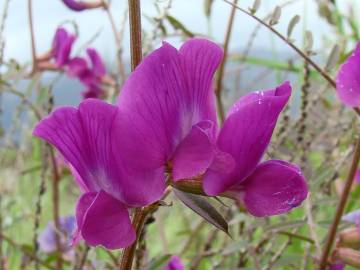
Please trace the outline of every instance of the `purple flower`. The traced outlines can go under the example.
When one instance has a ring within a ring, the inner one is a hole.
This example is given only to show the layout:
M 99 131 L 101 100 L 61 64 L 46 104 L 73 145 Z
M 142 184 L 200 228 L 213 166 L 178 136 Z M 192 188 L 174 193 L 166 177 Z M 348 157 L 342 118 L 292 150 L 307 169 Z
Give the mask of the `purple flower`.
M 76 57 L 70 60 L 67 70 L 67 75 L 70 77 L 77 77 L 82 83 L 86 88 L 86 90 L 82 92 L 83 98 L 99 98 L 104 95 L 104 91 L 101 86 L 102 82 L 106 75 L 106 69 L 102 59 L 95 49 L 89 48 L 87 50 L 87 54 L 90 60 L 90 66 L 85 58 L 80 57 Z
M 273 160 L 258 164 L 269 143 L 278 116 L 290 96 L 291 88 L 288 82 L 273 90 L 248 95 L 240 99 L 231 110 L 219 134 L 212 85 L 213 75 L 222 58 L 222 49 L 212 42 L 201 39 L 191 39 L 178 50 L 166 43 L 146 57 L 126 81 L 116 107 L 96 99 L 87 99 L 80 104 L 79 108 L 65 107 L 57 109 L 35 127 L 34 134 L 55 146 L 68 162 L 74 176 L 83 193 L 77 202 L 76 216 L 78 229 L 77 238 L 82 237 L 90 245 L 102 245 L 110 250 L 128 246 L 137 238 L 131 225 L 128 208 L 148 205 L 162 198 L 166 185 L 166 172 L 170 170 L 173 181 L 199 176 L 205 173 L 204 190 L 211 195 L 227 192 L 244 201 L 251 214 L 260 216 L 284 213 L 301 203 L 307 193 L 307 187 L 298 167 L 283 161 Z M 79 77 L 84 84 L 89 84 L 104 76 L 104 69 L 96 55 L 88 51 L 93 67 L 88 69 L 86 60 L 80 58 L 69 64 L 68 74 Z
M 105 1 L 99 0 L 101 1 L 90 1 L 72 0 L 62 0 L 65 5 L 72 10 L 77 11 L 82 11 L 88 9 L 92 9 L 101 7 L 105 7 Z
M 165 186 L 164 176 L 160 170 L 150 171 L 142 171 L 134 167 L 127 166 L 123 161 L 126 154 L 119 151 L 119 142 L 117 138 L 122 131 L 119 127 L 119 118 L 120 113 L 117 107 L 95 99 L 87 99 L 82 102 L 78 109 L 71 107 L 64 107 L 57 109 L 35 127 L 33 134 L 47 141 L 56 147 L 68 162 L 76 181 L 83 193 L 78 201 L 76 211 L 77 227 L 78 227 L 76 240 L 82 237 L 91 246 L 102 245 L 109 249 L 114 249 L 129 246 L 135 239 L 135 232 L 131 225 L 128 211 L 128 207 L 135 207 L 144 206 L 155 201 L 161 196 Z
M 336 262 L 337 263 L 333 263 L 331 266 L 330 264 L 329 270 L 343 270 L 345 269 L 345 265 L 341 262 Z
M 204 190 L 209 195 L 216 195 L 225 193 L 244 203 L 249 212 L 255 216 L 270 216 L 284 213 L 299 205 L 307 197 L 307 186 L 304 178 L 301 174 L 300 168 L 295 165 L 279 160 L 270 160 L 259 164 L 270 141 L 278 116 L 290 97 L 292 87 L 286 82 L 272 90 L 251 93 L 239 99 L 230 110 L 217 139 L 218 154 L 204 176 Z
M 354 179 L 355 183 L 360 183 L 360 169 L 357 169 L 356 172 Z
M 351 107 L 356 107 L 360 106 L 360 42 L 358 42 L 357 47 L 351 55 L 341 66 L 339 70 L 336 78 L 336 82 L 337 92 L 339 97 L 344 104 Z
M 342 220 L 354 223 L 356 224 L 359 232 L 360 234 L 360 209 L 356 210 L 355 210 L 347 214 L 342 217 Z
M 70 250 L 71 248 L 72 236 L 76 229 L 76 221 L 74 216 L 68 216 L 66 217 L 61 217 L 59 221 L 60 221 L 60 228 L 61 232 L 60 239 L 62 250 L 65 252 Z M 47 225 L 43 232 L 39 235 L 38 239 L 39 249 L 46 253 L 50 253 L 55 252 L 57 248 L 56 243 L 56 233 L 55 226 L 53 220 L 47 224 Z
M 51 54 L 55 61 L 56 65 L 60 68 L 68 64 L 72 47 L 74 40 L 75 42 L 76 36 L 69 34 L 64 28 L 60 27 L 56 31 L 53 41 Z
M 164 174 L 166 168 L 172 170 L 172 178 L 176 181 L 180 179 L 197 176 L 205 172 L 212 161 L 215 149 L 214 140 L 217 130 L 217 120 L 212 83 L 214 73 L 222 58 L 223 53 L 220 47 L 209 41 L 201 39 L 190 39 L 178 50 L 166 42 L 158 49 L 146 57 L 126 81 L 118 101 L 119 108 L 121 112 L 120 117 L 121 135 L 118 139 L 120 147 L 119 151 L 127 154 L 127 162 L 140 169 L 161 170 Z
M 175 255 L 173 255 L 170 259 L 168 263 L 163 270 L 185 270 L 185 268 L 179 257 Z

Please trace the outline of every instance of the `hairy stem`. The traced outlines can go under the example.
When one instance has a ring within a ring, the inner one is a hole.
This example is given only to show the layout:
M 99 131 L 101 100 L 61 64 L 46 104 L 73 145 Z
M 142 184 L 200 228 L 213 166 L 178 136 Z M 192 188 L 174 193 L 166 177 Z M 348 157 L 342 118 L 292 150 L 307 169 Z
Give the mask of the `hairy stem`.
M 360 138 L 359 136 L 356 146 L 351 166 L 346 182 L 341 195 L 340 200 L 337 207 L 335 217 L 330 227 L 328 235 L 323 253 L 320 260 L 319 266 L 318 270 L 325 270 L 327 265 L 327 261 L 334 241 L 339 223 L 344 211 L 350 192 L 353 181 L 355 176 L 359 161 L 360 157 Z
M 225 66 L 227 60 L 228 50 L 229 43 L 235 15 L 236 7 L 238 0 L 234 0 L 232 8 L 228 22 L 225 38 L 224 43 L 224 57 L 219 68 L 215 91 L 216 95 L 217 104 L 221 123 L 224 121 L 224 106 L 222 101 L 221 94 L 223 86 L 223 81 Z

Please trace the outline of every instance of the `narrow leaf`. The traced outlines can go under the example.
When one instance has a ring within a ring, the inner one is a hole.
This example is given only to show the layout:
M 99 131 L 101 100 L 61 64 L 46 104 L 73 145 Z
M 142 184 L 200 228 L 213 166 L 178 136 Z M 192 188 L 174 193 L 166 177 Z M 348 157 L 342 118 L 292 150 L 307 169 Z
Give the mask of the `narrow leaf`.
M 325 69 L 326 71 L 330 71 L 336 64 L 339 59 L 340 54 L 340 50 L 338 44 L 334 45 L 332 49 L 326 64 Z
M 288 40 L 290 38 L 295 26 L 299 23 L 300 19 L 300 16 L 299 15 L 295 15 L 290 21 L 287 29 L 287 36 Z
M 259 8 L 261 4 L 261 0 L 256 0 L 253 2 L 253 6 L 250 8 L 249 9 L 252 14 L 255 14 Z
M 173 190 L 175 194 L 182 202 L 196 213 L 202 217 L 211 224 L 223 231 L 227 234 L 229 234 L 228 229 L 228 225 L 226 221 L 220 213 L 202 196 L 188 193 L 186 193 L 176 189 Z
M 277 5 L 274 11 L 270 20 L 270 23 L 268 24 L 273 25 L 277 24 L 280 18 L 281 14 L 281 8 L 278 6 Z
M 182 31 L 186 36 L 190 37 L 194 37 L 194 34 L 190 31 L 179 21 L 174 17 L 173 16 L 167 15 L 166 17 L 170 24 L 176 29 L 178 29 Z

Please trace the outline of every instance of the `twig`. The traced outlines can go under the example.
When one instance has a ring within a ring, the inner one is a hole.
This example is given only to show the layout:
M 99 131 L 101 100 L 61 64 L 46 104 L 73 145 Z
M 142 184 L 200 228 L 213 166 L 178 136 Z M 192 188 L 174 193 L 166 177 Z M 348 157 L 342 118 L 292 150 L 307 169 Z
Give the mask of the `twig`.
M 267 28 L 282 40 L 289 46 L 297 53 L 316 70 L 335 90 L 336 88 L 336 82 L 318 65 L 300 49 L 274 28 L 270 25 L 268 24 L 260 18 L 253 14 L 227 0 L 223 0 L 223 1 L 232 6 L 233 6 L 240 11 L 249 16 Z M 353 108 L 355 112 L 359 115 L 360 115 L 360 109 L 358 108 Z
M 46 182 L 46 175 L 48 167 L 48 149 L 45 148 L 43 143 L 42 142 L 40 148 L 41 146 L 42 163 L 40 177 L 40 183 L 36 204 L 35 216 L 34 221 L 34 232 L 33 239 L 34 251 L 35 255 L 37 255 L 38 249 L 38 230 L 40 223 L 40 217 L 42 209 L 41 203 L 43 195 L 44 195 L 46 190 L 45 186 Z M 39 269 L 39 262 L 35 260 L 35 269 Z
M 120 270 L 131 270 L 137 244 L 144 226 L 145 221 L 148 214 L 154 210 L 150 210 L 152 205 L 144 208 L 136 208 L 133 217 L 132 224 L 135 229 L 137 237 L 135 241 L 131 246 L 126 248 L 123 253 L 120 265 Z
M 36 71 L 37 67 L 36 55 L 35 38 L 33 24 L 32 5 L 32 0 L 28 0 L 28 14 L 30 33 L 31 39 L 31 43 L 32 61 L 32 72 Z
M 228 48 L 231 35 L 231 32 L 233 27 L 233 23 L 235 15 L 236 7 L 238 0 L 234 0 L 231 12 L 229 18 L 226 32 L 224 44 L 224 56 L 219 68 L 215 90 L 217 103 L 219 114 L 220 121 L 223 122 L 225 113 L 224 112 L 224 107 L 221 96 L 222 93 L 223 81 L 225 66 L 227 60 L 228 52 Z
M 52 187 L 53 197 L 52 195 L 53 203 L 53 212 L 54 224 L 57 232 L 61 232 L 60 220 L 59 205 L 59 185 L 60 177 L 55 157 L 54 149 L 49 145 L 50 157 L 52 165 L 53 172 Z M 62 250 L 61 245 L 60 234 L 56 232 L 55 237 L 58 255 L 57 260 L 57 269 L 62 269 Z
M 133 71 L 136 67 L 141 61 L 142 57 L 141 36 L 141 17 L 140 0 L 129 0 L 129 13 L 130 35 L 130 39 L 131 61 L 131 70 Z
M 351 166 L 346 182 L 341 195 L 340 200 L 337 207 L 335 217 L 332 223 L 330 228 L 325 246 L 319 265 L 319 270 L 325 270 L 327 265 L 327 261 L 335 238 L 338 226 L 346 205 L 350 192 L 353 181 L 355 176 L 359 161 L 360 157 L 360 138 L 359 136 L 356 146 Z
M 86 245 L 82 255 L 78 266 L 75 265 L 74 270 L 82 270 L 86 262 L 87 257 L 90 250 L 90 247 Z
M 41 265 L 46 268 L 51 270 L 55 270 L 57 269 L 49 265 L 45 262 L 39 258 L 25 247 L 23 245 L 19 244 L 14 241 L 9 237 L 8 237 L 3 234 L 1 234 L 0 237 L 10 245 L 24 253 L 27 256 L 31 259 L 36 261 Z

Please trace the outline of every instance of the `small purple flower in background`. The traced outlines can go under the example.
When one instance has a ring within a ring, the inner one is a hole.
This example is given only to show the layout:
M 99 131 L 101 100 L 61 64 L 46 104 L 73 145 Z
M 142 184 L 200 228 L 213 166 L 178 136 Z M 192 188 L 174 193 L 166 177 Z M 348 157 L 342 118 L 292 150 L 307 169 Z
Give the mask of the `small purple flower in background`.
M 291 87 L 288 81 L 272 90 L 251 93 L 239 99 L 230 110 L 217 139 L 217 145 L 219 153 L 204 176 L 204 189 L 207 194 L 213 196 L 226 193 L 244 204 L 249 212 L 255 216 L 267 216 L 285 213 L 297 206 L 307 197 L 307 185 L 299 167 L 281 160 L 270 160 L 259 164 L 269 144 L 278 116 L 286 104 L 291 94 Z
M 77 36 L 71 34 L 67 32 L 64 27 L 58 27 L 53 38 L 51 49 L 43 55 L 38 56 L 36 60 L 38 68 L 44 70 L 60 70 L 64 68 L 68 63 L 70 59 L 70 56 L 73 44 Z M 50 61 L 54 59 L 54 63 Z
M 179 257 L 175 255 L 173 255 L 170 259 L 169 261 L 163 270 L 185 270 L 185 268 Z
M 356 172 L 354 179 L 355 184 L 356 183 L 360 183 L 360 169 L 357 169 Z
M 360 233 L 360 208 L 359 210 L 355 210 L 347 214 L 342 217 L 342 220 L 354 223 L 357 225 L 359 233 Z
M 359 41 L 354 51 L 351 55 L 341 66 L 338 72 L 336 79 L 337 92 L 340 99 L 345 105 L 352 107 L 356 107 L 360 106 L 360 62 L 360 43 Z
M 76 221 L 74 216 L 68 216 L 66 217 L 61 217 L 59 221 L 60 221 L 60 227 L 61 233 L 60 237 L 61 247 L 64 252 L 71 250 L 72 236 L 76 229 Z M 43 232 L 38 236 L 38 242 L 40 250 L 46 253 L 51 253 L 57 251 L 56 242 L 56 232 L 54 222 L 50 221 L 47 225 Z
M 65 5 L 72 10 L 77 11 L 82 11 L 87 9 L 102 8 L 100 7 L 105 8 L 106 6 L 106 4 L 104 0 L 92 1 L 72 0 L 62 0 Z
M 77 36 L 68 33 L 64 28 L 61 27 L 57 29 L 57 30 L 54 37 L 52 47 L 52 57 L 54 58 L 55 62 L 58 67 L 62 67 L 68 64 L 73 43 L 75 41 L 76 37 Z
M 91 48 L 87 48 L 87 54 L 90 60 L 90 66 L 85 58 L 80 57 L 76 57 L 70 60 L 67 69 L 67 75 L 70 77 L 77 77 L 86 88 L 82 93 L 84 99 L 87 98 L 100 98 L 104 95 L 104 91 L 102 88 L 102 83 L 108 81 L 108 77 L 106 73 L 106 69 L 102 59 L 96 50 Z
M 334 263 L 327 269 L 332 270 L 343 270 L 345 269 L 345 265 L 341 262 L 338 262 Z

